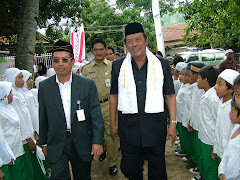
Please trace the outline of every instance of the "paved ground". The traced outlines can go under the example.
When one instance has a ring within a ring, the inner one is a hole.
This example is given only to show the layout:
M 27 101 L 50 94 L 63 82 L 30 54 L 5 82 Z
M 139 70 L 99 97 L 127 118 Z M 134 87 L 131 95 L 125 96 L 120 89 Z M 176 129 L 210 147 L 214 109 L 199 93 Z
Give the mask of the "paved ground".
M 193 177 L 195 176 L 190 173 L 186 167 L 186 163 L 182 161 L 180 157 L 176 157 L 174 151 L 176 147 L 175 145 L 171 145 L 169 141 L 167 141 L 166 148 L 166 163 L 168 176 L 168 180 L 189 180 Z M 92 164 L 92 180 L 126 180 L 119 168 L 119 173 L 115 176 L 113 177 L 109 175 L 108 170 L 107 163 L 106 159 L 102 162 L 97 161 L 99 160 L 94 160 Z M 145 162 L 144 169 L 144 180 L 147 180 L 147 162 Z M 117 166 L 119 167 L 120 163 L 121 155 L 120 153 Z

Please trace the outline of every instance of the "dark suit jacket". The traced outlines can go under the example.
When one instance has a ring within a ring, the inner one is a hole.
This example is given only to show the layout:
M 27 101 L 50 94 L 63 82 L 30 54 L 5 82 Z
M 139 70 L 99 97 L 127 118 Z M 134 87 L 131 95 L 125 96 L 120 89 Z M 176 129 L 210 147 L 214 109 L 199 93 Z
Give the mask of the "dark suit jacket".
M 72 74 L 71 95 L 71 127 L 73 139 L 75 145 L 79 156 L 83 160 L 89 162 L 92 160 L 91 152 L 92 148 L 92 144 L 103 144 L 103 139 L 104 129 L 102 117 L 98 95 L 96 87 L 94 80 L 74 74 Z M 39 90 L 39 117 L 40 125 L 39 144 L 42 145 L 47 144 L 48 159 L 50 163 L 54 163 L 58 161 L 63 151 L 66 140 L 67 134 L 67 128 L 65 116 L 60 93 L 58 85 L 56 82 L 56 75 L 40 83 Z M 81 102 L 80 104 L 82 109 L 84 109 L 86 121 L 78 121 L 76 111 L 79 108 L 77 102 L 79 99 Z

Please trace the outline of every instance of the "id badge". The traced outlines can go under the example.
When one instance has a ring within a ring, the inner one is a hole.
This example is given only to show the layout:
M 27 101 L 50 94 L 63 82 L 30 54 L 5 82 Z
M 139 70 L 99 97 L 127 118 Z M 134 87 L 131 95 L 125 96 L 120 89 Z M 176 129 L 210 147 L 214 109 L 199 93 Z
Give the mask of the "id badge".
M 106 87 L 110 87 L 111 85 L 110 79 L 105 79 L 105 83 Z
M 81 109 L 76 111 L 77 113 L 78 122 L 79 121 L 84 121 L 85 119 L 84 109 Z

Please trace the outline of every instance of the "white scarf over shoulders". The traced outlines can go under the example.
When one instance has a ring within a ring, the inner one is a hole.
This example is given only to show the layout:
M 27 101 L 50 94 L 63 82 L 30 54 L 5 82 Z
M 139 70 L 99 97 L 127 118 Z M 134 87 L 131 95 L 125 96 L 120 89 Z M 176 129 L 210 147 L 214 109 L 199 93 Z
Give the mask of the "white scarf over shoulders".
M 163 86 L 164 78 L 162 66 L 160 60 L 146 48 L 146 53 L 148 62 L 147 69 L 146 95 L 145 110 L 146 113 L 156 113 L 163 112 L 164 110 Z M 121 66 L 119 75 L 118 80 L 118 110 L 125 114 L 133 114 L 138 113 L 137 97 L 136 92 L 136 86 L 133 73 L 132 66 L 132 57 L 130 53 L 128 53 Z

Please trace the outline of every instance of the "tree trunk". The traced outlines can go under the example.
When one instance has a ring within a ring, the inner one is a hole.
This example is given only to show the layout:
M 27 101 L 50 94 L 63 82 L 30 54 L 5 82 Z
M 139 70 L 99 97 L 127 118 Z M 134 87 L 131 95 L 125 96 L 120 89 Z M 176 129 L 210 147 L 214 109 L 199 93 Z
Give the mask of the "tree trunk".
M 21 6 L 19 10 L 18 17 L 17 34 L 17 38 L 16 57 L 15 64 L 17 68 L 27 70 L 31 72 L 33 71 L 33 67 L 35 48 L 36 31 L 37 27 L 37 21 L 39 10 L 39 0 L 22 0 Z

